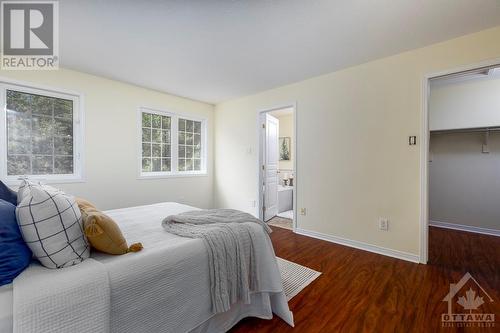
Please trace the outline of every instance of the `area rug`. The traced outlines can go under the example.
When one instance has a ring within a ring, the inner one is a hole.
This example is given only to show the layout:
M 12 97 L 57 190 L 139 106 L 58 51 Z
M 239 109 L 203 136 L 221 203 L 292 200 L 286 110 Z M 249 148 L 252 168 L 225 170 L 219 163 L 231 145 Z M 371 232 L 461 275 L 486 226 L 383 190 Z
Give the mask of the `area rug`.
M 284 290 L 287 300 L 288 301 L 295 296 L 321 275 L 321 272 L 318 272 L 309 268 L 287 260 L 277 257 L 277 260 L 281 275 Z

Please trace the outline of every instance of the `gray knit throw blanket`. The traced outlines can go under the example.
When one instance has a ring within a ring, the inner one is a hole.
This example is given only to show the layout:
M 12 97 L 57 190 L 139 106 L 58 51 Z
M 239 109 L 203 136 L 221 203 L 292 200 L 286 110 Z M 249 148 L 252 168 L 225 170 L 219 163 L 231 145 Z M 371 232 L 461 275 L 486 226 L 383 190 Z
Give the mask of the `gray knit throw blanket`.
M 247 213 L 230 209 L 212 209 L 210 210 L 197 210 L 169 216 L 162 221 L 162 225 L 167 232 L 184 237 L 203 239 L 208 252 L 212 306 L 213 312 L 218 313 L 228 311 L 231 305 L 238 301 L 242 301 L 246 304 L 250 304 L 250 291 L 260 290 L 257 272 L 257 260 L 254 250 L 254 240 L 258 236 L 252 227 L 253 223 L 259 224 L 269 234 L 271 230 L 267 224 Z

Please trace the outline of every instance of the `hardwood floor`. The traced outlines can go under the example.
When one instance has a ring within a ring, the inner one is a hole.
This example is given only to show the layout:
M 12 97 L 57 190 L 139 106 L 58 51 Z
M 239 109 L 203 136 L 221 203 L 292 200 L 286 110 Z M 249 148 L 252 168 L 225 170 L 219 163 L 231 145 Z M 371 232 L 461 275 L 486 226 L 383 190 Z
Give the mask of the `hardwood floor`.
M 290 308 L 294 312 L 295 328 L 291 328 L 276 316 L 271 320 L 248 318 L 242 321 L 231 330 L 232 333 L 253 332 L 442 332 L 500 332 L 500 238 L 434 228 L 430 228 L 430 264 L 426 265 L 416 264 L 295 234 L 291 231 L 274 227 L 271 236 L 277 256 L 309 267 L 323 273 L 320 277 L 289 302 Z M 447 303 L 442 301 L 448 292 L 450 283 L 457 283 L 468 270 L 494 300 L 493 304 L 487 301 L 481 307 L 484 313 L 495 313 L 496 324 L 494 328 L 461 327 L 443 328 L 440 315 L 447 312 Z
M 485 279 L 489 279 L 490 283 L 498 288 L 500 281 L 500 237 L 479 234 L 440 228 L 430 227 L 429 240 L 429 263 L 437 266 L 446 267 L 451 270 L 466 271 L 470 272 L 474 276 L 481 276 Z

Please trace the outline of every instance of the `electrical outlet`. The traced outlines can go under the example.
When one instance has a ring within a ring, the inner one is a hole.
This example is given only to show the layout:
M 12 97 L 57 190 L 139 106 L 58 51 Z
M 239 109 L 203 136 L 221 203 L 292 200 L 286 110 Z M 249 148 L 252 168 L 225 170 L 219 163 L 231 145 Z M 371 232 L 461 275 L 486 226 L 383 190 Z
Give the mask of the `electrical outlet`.
M 302 215 L 306 215 L 306 208 L 300 208 L 300 214 Z
M 379 218 L 379 229 L 384 231 L 388 231 L 389 227 L 389 220 L 386 218 Z

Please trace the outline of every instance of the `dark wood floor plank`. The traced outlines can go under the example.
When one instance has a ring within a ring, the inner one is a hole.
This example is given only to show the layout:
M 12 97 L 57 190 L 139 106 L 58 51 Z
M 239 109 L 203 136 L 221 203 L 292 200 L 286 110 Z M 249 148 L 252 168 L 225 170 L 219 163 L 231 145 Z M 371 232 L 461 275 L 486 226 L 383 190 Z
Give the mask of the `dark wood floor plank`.
M 291 328 L 276 316 L 271 320 L 248 318 L 242 321 L 230 331 L 234 333 L 255 332 L 312 332 L 496 332 L 500 331 L 500 238 L 431 227 L 429 235 L 429 265 L 416 264 L 296 234 L 288 230 L 274 227 L 271 236 L 277 256 L 319 271 L 323 274 L 289 302 L 295 318 L 295 328 Z M 480 308 L 497 314 L 496 328 L 441 328 L 441 314 L 447 311 L 447 305 L 442 300 L 448 292 L 450 283 L 458 282 L 465 272 L 470 272 L 495 300 L 493 304 L 486 304 Z

